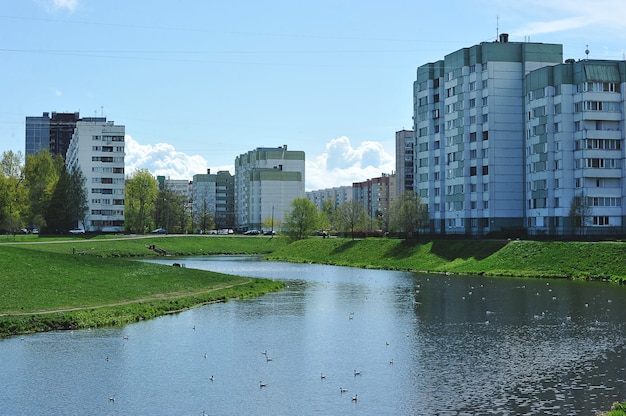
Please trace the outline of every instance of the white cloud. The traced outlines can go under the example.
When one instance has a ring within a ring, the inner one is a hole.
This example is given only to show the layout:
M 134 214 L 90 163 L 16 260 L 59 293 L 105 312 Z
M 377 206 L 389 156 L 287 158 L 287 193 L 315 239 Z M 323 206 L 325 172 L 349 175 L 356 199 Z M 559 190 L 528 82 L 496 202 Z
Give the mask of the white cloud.
M 127 174 L 131 174 L 138 169 L 148 169 L 154 176 L 163 176 L 173 179 L 192 179 L 193 175 L 207 172 L 207 161 L 201 156 L 197 155 L 190 155 L 177 151 L 173 145 L 165 143 L 160 143 L 153 145 L 142 145 L 131 137 L 128 134 L 125 138 L 125 148 L 126 152 L 125 161 Z M 229 167 L 218 167 L 217 170 L 229 170 Z
M 353 182 L 358 182 L 381 176 L 382 173 L 392 173 L 395 169 L 395 160 L 393 156 L 388 154 L 381 143 L 372 141 L 362 142 L 358 147 L 353 148 L 348 137 L 343 136 L 327 143 L 325 151 L 320 155 L 312 158 L 307 156 L 306 169 L 306 191 L 341 186 L 351 186 Z
M 511 8 L 509 12 L 527 22 L 512 32 L 513 36 L 521 37 L 541 34 L 558 33 L 582 30 L 578 35 L 586 36 L 584 30 L 594 27 L 593 32 L 598 32 L 602 28 L 613 32 L 615 36 L 623 36 L 623 31 L 626 26 L 623 17 L 626 12 L 626 3 L 622 0 L 598 0 L 591 2 L 587 0 L 555 0 L 551 1 L 539 0 L 529 0 L 514 3 L 504 0 L 495 5 L 497 10 Z M 553 16 L 553 20 L 546 20 L 545 16 Z
M 39 3 L 49 11 L 52 12 L 60 10 L 65 10 L 72 13 L 76 10 L 79 4 L 79 0 L 38 0 Z

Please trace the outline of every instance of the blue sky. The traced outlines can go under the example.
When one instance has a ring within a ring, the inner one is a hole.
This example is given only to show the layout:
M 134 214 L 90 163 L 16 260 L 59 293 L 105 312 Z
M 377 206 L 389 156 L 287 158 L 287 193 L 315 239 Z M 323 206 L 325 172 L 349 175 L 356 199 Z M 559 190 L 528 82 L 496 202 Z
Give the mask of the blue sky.
M 142 167 L 174 179 L 189 179 L 196 173 L 232 168 L 235 157 L 257 147 L 287 145 L 291 149 L 307 152 L 306 190 L 345 185 L 395 171 L 395 131 L 412 127 L 412 87 L 417 67 L 461 48 L 496 39 L 497 31 L 511 34 L 509 40 L 564 44 L 564 58 L 584 59 L 587 45 L 592 59 L 624 59 L 626 47 L 626 3 L 622 0 L 517 0 L 411 1 L 325 0 L 309 1 L 117 0 L 0 0 L 0 151 L 24 151 L 24 116 L 80 111 L 82 116 L 103 115 L 127 128 L 127 171 Z

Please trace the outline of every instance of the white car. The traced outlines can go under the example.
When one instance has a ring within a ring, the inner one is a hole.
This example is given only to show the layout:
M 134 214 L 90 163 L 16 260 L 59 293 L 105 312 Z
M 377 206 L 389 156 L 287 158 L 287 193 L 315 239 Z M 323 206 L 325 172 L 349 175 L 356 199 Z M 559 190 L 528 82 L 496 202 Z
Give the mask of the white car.
M 85 230 L 83 229 L 73 229 L 69 231 L 69 233 L 74 235 L 85 234 Z

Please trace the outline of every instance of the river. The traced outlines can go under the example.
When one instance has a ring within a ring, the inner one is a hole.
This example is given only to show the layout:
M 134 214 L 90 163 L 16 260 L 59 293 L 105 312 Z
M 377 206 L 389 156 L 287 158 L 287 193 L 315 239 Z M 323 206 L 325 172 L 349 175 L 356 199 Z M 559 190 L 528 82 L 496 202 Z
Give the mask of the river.
M 379 415 L 563 415 L 589 415 L 609 408 L 613 402 L 626 399 L 626 287 L 597 282 L 434 275 L 316 265 L 265 262 L 253 257 L 224 256 L 180 259 L 184 266 L 242 275 L 285 280 L 286 290 L 254 299 L 209 305 L 121 328 L 37 334 L 0 340 L 0 415 L 42 414 L 51 415 Z

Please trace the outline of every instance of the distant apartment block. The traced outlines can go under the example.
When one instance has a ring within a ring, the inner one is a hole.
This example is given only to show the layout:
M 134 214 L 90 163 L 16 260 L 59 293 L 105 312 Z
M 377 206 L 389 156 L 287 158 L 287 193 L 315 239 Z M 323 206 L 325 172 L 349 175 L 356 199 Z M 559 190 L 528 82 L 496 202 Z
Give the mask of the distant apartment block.
M 160 175 L 156 177 L 159 189 L 166 189 L 174 194 L 182 197 L 186 201 L 191 201 L 191 181 L 184 179 L 173 179 Z
M 82 119 L 80 117 L 79 112 L 71 113 L 44 112 L 41 117 L 31 116 L 27 116 L 25 122 L 25 154 L 33 155 L 43 150 L 49 150 L 52 155 L 58 154 L 65 157 L 76 126 L 76 123 L 81 120 L 90 121 L 106 121 L 106 117 L 90 117 Z
M 235 220 L 236 228 L 241 231 L 252 229 L 263 229 L 266 219 L 273 219 L 276 224 L 282 223 L 286 212 L 290 209 L 291 202 L 296 198 L 305 198 L 304 186 L 305 182 L 305 155 L 303 151 L 288 150 L 286 145 L 275 148 L 260 147 L 238 156 L 235 160 L 235 173 L 234 177 L 235 193 Z
M 414 132 L 411 130 L 402 130 L 397 132 L 395 136 L 396 160 L 396 183 L 397 187 L 396 192 L 398 195 L 407 190 L 412 191 L 414 190 Z
M 68 170 L 75 166 L 79 167 L 86 179 L 86 183 L 88 199 L 88 214 L 84 226 L 86 231 L 93 232 L 124 232 L 125 164 L 124 158 L 125 154 L 125 125 L 116 125 L 111 121 L 104 121 L 100 119 L 85 119 L 77 122 L 65 158 Z
M 195 229 L 201 229 L 202 218 L 205 213 L 208 213 L 215 219 L 215 229 L 231 229 L 235 228 L 234 201 L 234 177 L 227 171 L 218 171 L 216 175 L 211 173 L 209 168 L 206 174 L 197 174 L 193 176 L 192 185 L 192 215 L 194 219 Z
M 352 186 L 341 186 L 337 187 L 306 192 L 306 197 L 317 206 L 318 210 L 322 210 L 324 202 L 329 201 L 333 201 L 331 206 L 335 209 L 339 206 L 353 199 L 353 195 Z
M 369 217 L 373 220 L 379 219 L 383 220 L 387 218 L 387 214 L 391 203 L 395 200 L 397 187 L 396 182 L 396 175 L 392 174 L 383 174 L 381 177 L 370 179 L 366 181 L 353 183 L 352 187 L 353 193 L 353 199 L 361 202 L 366 209 Z

